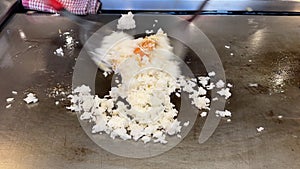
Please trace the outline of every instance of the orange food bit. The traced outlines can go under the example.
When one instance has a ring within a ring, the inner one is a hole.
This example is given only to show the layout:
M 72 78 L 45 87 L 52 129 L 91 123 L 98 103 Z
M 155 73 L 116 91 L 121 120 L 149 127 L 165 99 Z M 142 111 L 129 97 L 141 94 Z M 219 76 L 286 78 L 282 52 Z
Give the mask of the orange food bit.
M 156 44 L 156 42 L 154 40 L 150 39 L 145 39 L 140 45 L 143 49 L 147 49 L 147 50 L 151 51 L 155 48 Z
M 136 48 L 135 48 L 134 52 L 135 54 L 139 54 L 141 56 L 147 55 L 146 56 L 148 55 L 146 54 L 138 47 Z
M 141 56 L 148 56 L 150 55 L 144 52 L 151 51 L 156 47 L 156 41 L 153 40 L 148 38 L 145 38 L 139 45 L 139 47 L 135 48 L 134 51 L 135 54 L 139 54 Z

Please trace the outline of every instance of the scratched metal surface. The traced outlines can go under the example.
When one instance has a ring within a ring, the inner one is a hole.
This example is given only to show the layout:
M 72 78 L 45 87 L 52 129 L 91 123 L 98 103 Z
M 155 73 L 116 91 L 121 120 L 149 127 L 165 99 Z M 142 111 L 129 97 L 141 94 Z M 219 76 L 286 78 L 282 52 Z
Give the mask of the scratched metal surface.
M 56 106 L 55 102 L 65 96 L 53 93 L 59 89 L 67 93 L 70 89 L 72 74 L 72 69 L 81 47 L 80 43 L 72 49 L 66 49 L 65 56 L 60 57 L 53 54 L 54 50 L 64 45 L 64 36 L 59 37 L 59 32 L 71 32 L 73 38 L 79 40 L 80 29 L 77 25 L 63 17 L 43 16 L 29 16 L 18 13 L 0 33 L 0 169 L 34 169 L 97 168 L 117 169 L 124 168 L 130 169 L 187 168 L 220 169 L 247 168 L 251 169 L 264 168 L 280 169 L 284 168 L 297 169 L 300 165 L 300 74 L 300 28 L 299 17 L 243 16 L 203 16 L 196 23 L 210 39 L 215 46 L 223 63 L 228 81 L 234 84 L 233 95 L 226 107 L 234 113 L 230 123 L 223 120 L 211 138 L 201 146 L 197 142 L 200 130 L 198 126 L 203 124 L 204 118 L 197 119 L 198 124 L 184 140 L 173 149 L 159 156 L 145 159 L 132 159 L 116 156 L 99 148 L 82 130 L 76 116 L 65 109 L 68 101 L 62 101 Z M 22 100 L 27 92 L 34 92 L 39 99 L 39 103 L 28 107 Z M 91 19 L 104 23 L 116 17 L 109 15 L 102 15 Z M 15 101 L 11 103 L 12 107 L 7 109 L 6 97 L 14 97 Z M 266 129 L 259 134 L 255 129 L 261 126 Z M 258 83 L 258 88 L 249 87 L 248 83 Z M 20 31 L 25 33 L 26 39 L 20 38 Z M 17 96 L 12 94 L 13 90 L 18 92 Z M 229 45 L 230 49 L 224 48 Z M 283 118 L 279 119 L 280 114 Z

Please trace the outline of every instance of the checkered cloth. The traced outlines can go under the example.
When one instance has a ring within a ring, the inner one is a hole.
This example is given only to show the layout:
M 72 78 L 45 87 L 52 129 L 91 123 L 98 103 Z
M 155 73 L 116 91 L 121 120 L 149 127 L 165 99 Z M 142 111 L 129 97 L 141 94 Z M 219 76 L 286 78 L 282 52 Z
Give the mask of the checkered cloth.
M 60 2 L 64 5 L 64 8 L 70 12 L 78 15 L 95 14 L 96 14 L 100 6 L 100 4 L 99 0 L 57 0 Z M 24 8 L 34 10 L 41 11 L 45 12 L 56 13 L 57 11 L 49 5 L 47 4 L 47 0 L 22 0 L 22 5 L 23 3 Z

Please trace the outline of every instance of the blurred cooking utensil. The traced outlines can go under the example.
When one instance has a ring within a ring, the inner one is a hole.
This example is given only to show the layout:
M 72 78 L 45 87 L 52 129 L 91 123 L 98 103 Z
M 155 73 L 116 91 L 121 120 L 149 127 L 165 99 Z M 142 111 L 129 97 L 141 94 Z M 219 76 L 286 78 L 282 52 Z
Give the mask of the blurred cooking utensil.
M 219 123 L 221 118 L 216 116 L 214 112 L 214 111 L 219 110 L 216 108 L 223 108 L 225 104 L 225 100 L 223 100 L 216 106 L 212 106 L 211 113 L 209 113 L 205 122 L 201 130 L 200 135 L 197 141 L 201 144 L 208 140 L 209 137 L 213 134 L 217 127 Z M 202 12 L 204 8 L 209 0 L 205 0 L 199 7 L 199 8 L 195 13 L 194 15 L 187 19 L 178 23 L 176 26 L 177 29 L 181 29 L 182 31 L 181 32 L 189 33 L 191 32 L 192 34 L 195 25 L 191 23 L 202 13 Z M 174 53 L 182 59 L 186 58 L 187 49 L 182 43 L 177 41 L 174 45 L 173 43 L 174 51 Z M 219 71 L 222 72 L 223 78 L 224 82 L 225 80 L 225 76 L 224 71 Z M 211 56 L 207 55 L 209 56 L 207 56 L 201 58 L 206 58 Z M 193 39 L 189 39 L 188 41 L 193 41 Z M 186 36 L 187 35 L 182 35 L 182 37 Z
M 73 14 L 65 9 L 63 4 L 56 0 L 46 0 L 47 4 L 49 4 L 51 6 L 62 15 L 67 17 L 79 24 L 79 25 L 84 27 L 85 29 L 89 30 L 95 26 L 95 23 L 93 23 L 87 20 L 83 19 L 80 17 L 74 14 Z
M 184 30 L 189 29 L 192 27 L 191 23 L 202 13 L 204 8 L 207 4 L 209 0 L 204 0 L 200 5 L 197 11 L 189 18 L 185 20 L 178 23 L 178 28 L 183 30 L 184 33 Z M 182 59 L 184 59 L 186 54 L 187 49 L 185 47 L 181 42 L 180 44 L 178 40 L 177 42 L 173 44 L 174 49 L 174 53 Z
M 84 32 L 80 32 L 81 39 L 84 43 L 90 36 L 94 31 L 102 25 L 97 24 L 99 23 L 89 21 L 89 20 L 84 19 L 72 13 L 65 9 L 63 4 L 56 0 L 47 0 L 47 3 L 51 6 L 63 16 L 67 17 L 79 25 L 82 29 L 80 29 Z M 90 46 L 92 45 L 84 45 L 86 50 L 98 67 L 104 71 L 111 71 L 111 65 L 104 60 L 99 57 L 97 57 L 97 55 L 94 51 L 93 53 L 94 49 Z
M 200 135 L 198 139 L 198 142 L 201 144 L 208 140 L 209 137 L 213 134 L 217 127 L 221 119 L 222 118 L 218 117 L 213 113 L 209 113 L 205 122 L 201 130 Z M 199 8 L 192 17 L 186 20 L 191 23 L 192 21 L 198 17 L 202 13 L 204 8 L 209 0 L 205 0 L 199 7 Z M 212 109 L 215 109 L 217 107 L 212 107 Z M 224 99 L 223 101 L 222 100 L 223 104 L 225 103 Z M 224 75 L 224 81 L 225 79 L 225 73 Z M 213 112 L 212 110 L 211 112 Z
M 198 9 L 193 15 L 193 16 L 186 20 L 190 22 L 191 22 L 199 16 L 202 12 L 204 8 L 209 0 L 206 0 L 202 3 L 201 4 Z

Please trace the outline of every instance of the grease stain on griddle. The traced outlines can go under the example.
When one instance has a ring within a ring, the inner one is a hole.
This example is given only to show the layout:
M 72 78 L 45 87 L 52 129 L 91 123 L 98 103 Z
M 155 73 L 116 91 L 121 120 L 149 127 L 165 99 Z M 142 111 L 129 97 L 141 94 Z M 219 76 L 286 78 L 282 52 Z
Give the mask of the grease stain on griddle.
M 69 161 L 76 161 L 81 162 L 86 160 L 88 155 L 96 153 L 96 152 L 88 148 L 82 147 L 65 147 L 65 151 L 63 155 L 64 158 Z
M 257 56 L 257 68 L 261 68 L 256 70 L 260 72 L 261 73 L 263 73 L 266 77 L 265 82 L 270 88 L 272 92 L 277 93 L 283 93 L 285 90 L 287 86 L 300 86 L 300 58 L 298 57 L 300 53 L 296 51 L 270 51 L 272 52 L 267 52 L 262 54 L 259 56 Z
M 245 89 L 251 93 L 252 95 L 263 94 L 268 94 L 269 92 L 269 88 L 266 86 L 264 86 L 260 84 L 259 83 L 257 87 L 246 86 Z
M 274 112 L 272 111 L 274 110 L 269 110 L 271 111 L 266 112 L 263 114 L 265 119 L 270 120 L 271 120 L 277 124 L 282 124 L 283 122 L 283 120 L 279 118 L 278 119 L 278 115 L 277 117 Z

